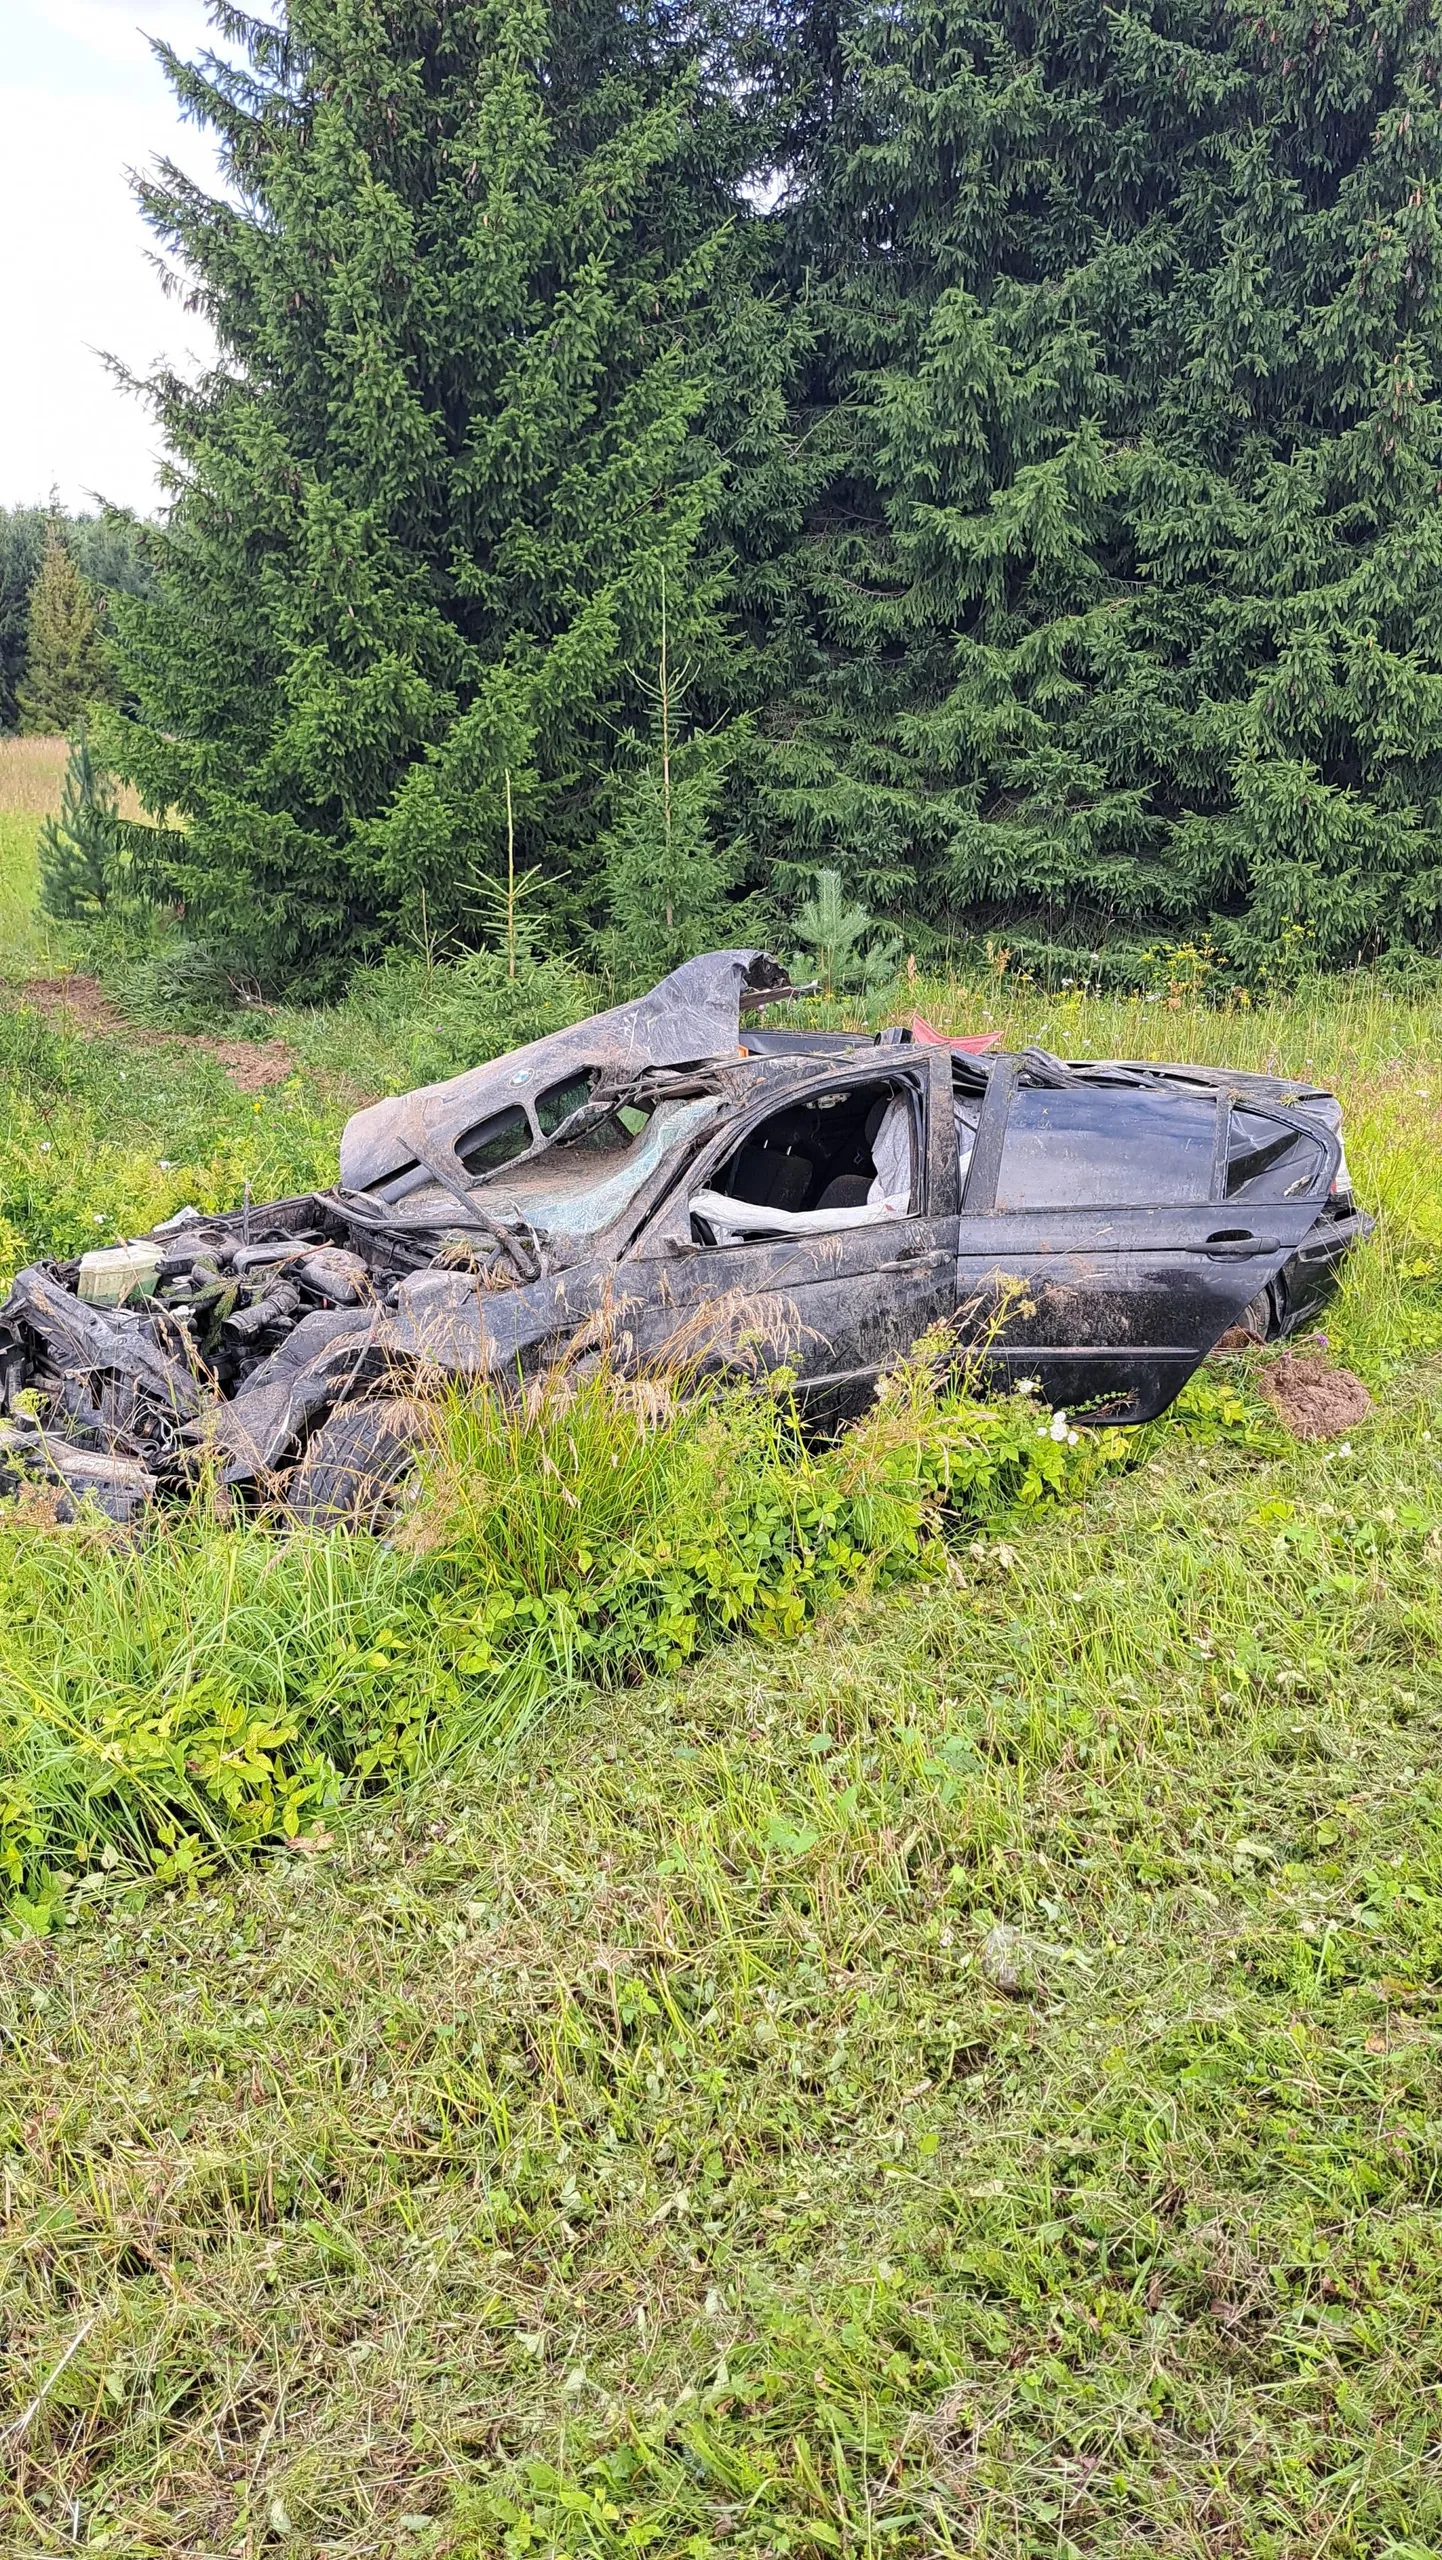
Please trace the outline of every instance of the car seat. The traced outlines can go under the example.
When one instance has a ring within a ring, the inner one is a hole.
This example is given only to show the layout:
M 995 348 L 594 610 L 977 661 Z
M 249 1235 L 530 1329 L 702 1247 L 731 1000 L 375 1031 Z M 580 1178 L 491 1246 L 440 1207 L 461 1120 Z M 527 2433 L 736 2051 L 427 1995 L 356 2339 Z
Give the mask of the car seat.
M 821 1210 L 865 1205 L 870 1194 L 871 1177 L 863 1173 L 848 1173 L 833 1178 L 825 1187 L 816 1206 Z
M 869 1172 L 856 1171 L 837 1175 L 826 1185 L 816 1205 L 821 1210 L 862 1206 L 869 1201 L 876 1168 L 873 1158 Z M 882 1096 L 868 1111 L 864 1125 L 864 1142 L 868 1157 L 891 1103 L 892 1096 Z
M 729 1195 L 752 1205 L 791 1210 L 800 1209 L 811 1186 L 815 1169 L 810 1143 L 814 1135 L 812 1121 L 803 1110 L 776 1115 L 738 1157 L 725 1186 Z

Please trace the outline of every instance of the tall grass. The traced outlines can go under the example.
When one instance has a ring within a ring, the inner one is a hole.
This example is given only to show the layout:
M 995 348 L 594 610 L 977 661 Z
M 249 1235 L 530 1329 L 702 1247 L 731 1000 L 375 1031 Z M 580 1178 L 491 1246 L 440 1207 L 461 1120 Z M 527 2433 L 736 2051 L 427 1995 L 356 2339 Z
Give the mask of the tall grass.
M 440 1411 L 416 1506 L 395 1542 L 360 1534 L 288 1535 L 286 1521 L 231 1532 L 204 1504 L 124 1545 L 96 1525 L 57 1535 L 38 1495 L 0 1530 L 0 1852 L 27 1925 L 57 1892 L 56 1871 L 101 1873 L 118 1855 L 175 1879 L 228 1849 L 309 1835 L 357 1793 L 508 1737 L 581 1678 L 613 1683 L 678 1664 L 732 1630 L 787 1639 L 841 1592 L 938 1570 L 943 1526 L 1070 1496 L 1127 1454 L 1121 1433 L 1055 1440 L 1027 1399 L 992 1407 L 936 1385 L 924 1360 L 901 1370 L 877 1410 L 831 1450 L 807 1450 L 781 1397 L 679 1395 L 662 1379 L 638 1388 L 602 1369 L 578 1382 L 558 1379 L 527 1401 L 460 1395 Z
M 1033 1521 L 964 1539 L 946 1576 L 851 1600 L 793 1646 L 740 1642 L 673 1676 L 584 1691 L 505 1753 L 437 1773 L 313 1855 L 287 1854 L 163 1893 L 117 1892 L 61 1940 L 7 1948 L 0 1972 L 0 2096 L 9 2245 L 0 2254 L 0 2404 L 34 2416 L 0 2488 L 0 2539 L 18 2552 L 290 2552 L 314 2559 L 634 2560 L 634 2554 L 1087 2560 L 1385 2560 L 1436 2552 L 1442 2527 L 1436 2448 L 1442 2081 L 1435 1988 L 1442 1960 L 1437 1413 L 1409 1397 L 1341 1451 L 1156 1437 L 1144 1465 Z M 578 1562 L 573 1509 L 543 1469 L 555 1513 L 494 1531 L 535 1585 Z M 557 1406 L 548 1445 L 567 1488 L 576 1486 Z
M 0 737 L 0 815 L 39 819 L 54 813 L 58 809 L 69 744 L 64 736 L 22 736 L 4 735 Z

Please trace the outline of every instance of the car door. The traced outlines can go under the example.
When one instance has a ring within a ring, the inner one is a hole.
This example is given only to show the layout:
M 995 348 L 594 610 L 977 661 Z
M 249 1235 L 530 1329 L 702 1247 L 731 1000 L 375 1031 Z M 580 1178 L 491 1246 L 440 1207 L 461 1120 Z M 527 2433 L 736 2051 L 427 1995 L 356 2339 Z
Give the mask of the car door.
M 644 1357 L 694 1359 L 716 1368 L 794 1368 L 804 1400 L 842 1413 L 864 1401 L 879 1374 L 953 1308 L 957 1249 L 957 1165 L 948 1056 L 927 1054 L 899 1063 L 877 1056 L 841 1075 L 820 1076 L 787 1092 L 783 1111 L 775 1097 L 701 1152 L 619 1269 L 618 1279 Z M 698 1237 L 689 1204 L 748 1149 L 764 1143 L 768 1119 L 795 1116 L 798 1105 L 857 1101 L 871 1090 L 910 1097 L 915 1135 L 909 1210 L 873 1225 L 708 1243 Z
M 1051 1402 L 1137 1423 L 1163 1411 L 1207 1352 L 1271 1282 L 1311 1229 L 1326 1198 L 1339 1151 L 1326 1131 L 1279 1110 L 1273 1117 L 1294 1138 L 1298 1167 L 1290 1195 L 1264 1201 L 1227 1196 L 1232 1097 L 1175 1084 L 1074 1077 L 1059 1085 L 1029 1081 L 1022 1059 L 1001 1061 L 990 1082 L 966 1182 L 958 1231 L 957 1288 L 964 1333 L 988 1369 L 1008 1378 L 1034 1377 Z

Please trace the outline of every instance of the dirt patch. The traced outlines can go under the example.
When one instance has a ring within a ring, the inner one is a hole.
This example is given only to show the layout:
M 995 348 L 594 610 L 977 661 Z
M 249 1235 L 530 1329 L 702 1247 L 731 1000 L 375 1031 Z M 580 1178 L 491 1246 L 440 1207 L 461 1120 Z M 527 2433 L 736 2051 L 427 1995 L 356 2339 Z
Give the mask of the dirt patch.
M 1352 1373 L 1333 1365 L 1322 1347 L 1299 1353 L 1284 1352 L 1257 1380 L 1260 1391 L 1295 1437 L 1305 1440 L 1325 1439 L 1366 1421 L 1373 1409 L 1372 1400 L 1363 1383 Z
M 199 1035 L 190 1042 L 223 1066 L 240 1092 L 253 1093 L 283 1081 L 295 1070 L 295 1056 L 283 1041 L 276 1039 L 265 1041 L 229 1040 Z
M 17 1001 L 39 1012 L 50 1022 L 69 1017 L 74 1027 L 92 1035 L 127 1036 L 142 1045 L 152 1045 L 160 1036 L 125 1021 L 94 977 L 77 974 L 62 977 L 29 979 L 17 991 Z
M 49 1021 L 64 1021 L 88 1035 L 120 1038 L 137 1047 L 179 1046 L 200 1051 L 221 1065 L 242 1093 L 256 1093 L 282 1081 L 294 1071 L 297 1060 L 282 1040 L 255 1041 L 170 1032 L 133 1023 L 120 1012 L 95 978 L 80 973 L 63 977 L 30 979 L 18 989 L 18 1000 L 40 1012 Z

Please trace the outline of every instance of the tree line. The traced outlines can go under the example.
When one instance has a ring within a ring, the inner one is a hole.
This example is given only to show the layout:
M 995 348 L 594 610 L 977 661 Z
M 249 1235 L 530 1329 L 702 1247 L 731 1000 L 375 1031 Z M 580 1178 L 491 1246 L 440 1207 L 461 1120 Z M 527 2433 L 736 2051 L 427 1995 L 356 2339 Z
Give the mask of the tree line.
M 1200 934 L 1241 974 L 1442 947 L 1442 272 L 1438 251 L 1442 15 L 1428 0 L 705 0 L 292 1 L 275 25 L 218 9 L 226 50 L 193 63 L 159 49 L 181 106 L 218 144 L 224 183 L 213 195 L 166 168 L 141 190 L 161 246 L 215 325 L 221 361 L 198 383 L 161 372 L 148 385 L 171 461 L 167 519 L 142 539 L 148 586 L 111 604 L 120 686 L 105 751 L 163 825 L 130 846 L 134 876 L 193 916 L 261 983 L 322 990 L 415 923 L 466 939 L 521 880 L 531 934 L 633 976 L 792 914 L 817 883 L 928 945 L 988 935 L 1049 969 L 1127 974 L 1150 948 Z

